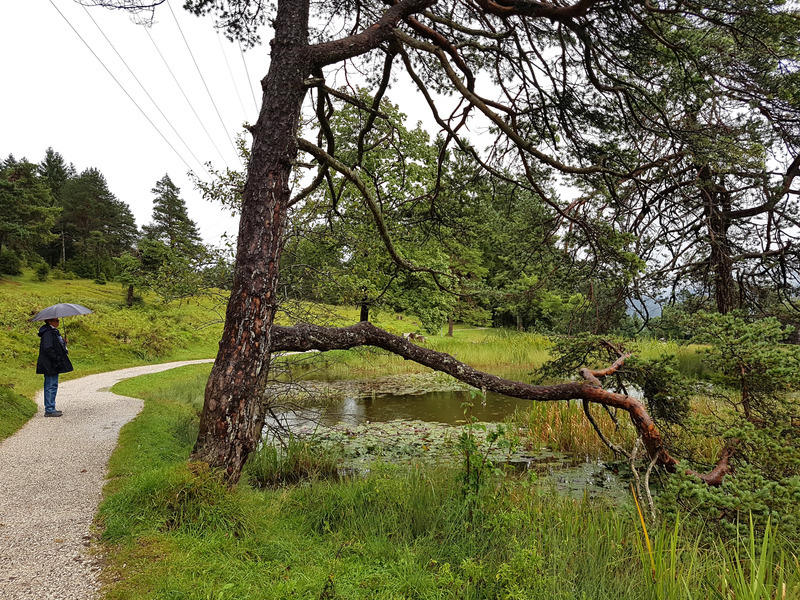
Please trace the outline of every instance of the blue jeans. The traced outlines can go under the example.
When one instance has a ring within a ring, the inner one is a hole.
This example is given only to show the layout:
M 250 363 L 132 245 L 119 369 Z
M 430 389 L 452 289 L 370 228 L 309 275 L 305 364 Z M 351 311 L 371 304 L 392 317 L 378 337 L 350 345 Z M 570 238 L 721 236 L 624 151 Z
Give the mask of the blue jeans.
M 58 374 L 53 375 L 44 375 L 44 400 L 45 412 L 48 413 L 55 411 L 55 402 L 58 386 Z

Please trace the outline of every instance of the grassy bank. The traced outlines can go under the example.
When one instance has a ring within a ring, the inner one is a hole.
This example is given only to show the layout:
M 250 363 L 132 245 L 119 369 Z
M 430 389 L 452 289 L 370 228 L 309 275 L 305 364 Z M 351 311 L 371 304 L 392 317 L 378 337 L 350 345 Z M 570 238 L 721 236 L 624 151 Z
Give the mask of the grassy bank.
M 262 491 L 247 484 L 247 474 L 235 490 L 226 489 L 206 470 L 185 464 L 196 429 L 196 416 L 208 367 L 204 364 L 118 383 L 114 391 L 145 398 L 145 408 L 136 420 L 123 429 L 99 517 L 109 561 L 104 574 L 108 599 L 185 598 L 281 598 L 365 598 L 654 599 L 729 598 L 792 598 L 800 595 L 800 566 L 792 549 L 773 536 L 763 547 L 741 540 L 725 543 L 700 537 L 696 524 L 667 523 L 651 528 L 649 551 L 634 505 L 613 506 L 597 501 L 566 499 L 528 479 L 496 478 L 468 503 L 464 498 L 458 468 L 375 466 L 368 477 L 343 481 L 319 481 Z
M 447 353 L 470 366 L 498 375 L 528 382 L 542 364 L 551 358 L 550 350 L 552 343 L 542 334 L 522 332 L 506 329 L 456 327 L 452 338 L 443 334 L 426 336 L 425 346 L 434 350 Z M 301 372 L 305 370 L 307 377 L 335 379 L 370 378 L 381 376 L 431 372 L 428 368 L 388 352 L 369 348 L 360 348 L 346 351 L 330 351 L 314 357 L 295 357 Z M 703 363 L 702 347 L 694 345 L 682 345 L 672 341 L 643 340 L 626 343 L 626 348 L 637 356 L 646 360 L 655 359 L 665 355 L 674 356 L 680 371 L 689 377 L 702 378 L 709 376 L 709 372 Z M 388 327 L 381 323 L 375 323 L 395 332 L 399 323 L 401 331 L 408 331 L 414 328 L 402 329 L 402 325 L 409 325 L 408 321 L 395 321 Z

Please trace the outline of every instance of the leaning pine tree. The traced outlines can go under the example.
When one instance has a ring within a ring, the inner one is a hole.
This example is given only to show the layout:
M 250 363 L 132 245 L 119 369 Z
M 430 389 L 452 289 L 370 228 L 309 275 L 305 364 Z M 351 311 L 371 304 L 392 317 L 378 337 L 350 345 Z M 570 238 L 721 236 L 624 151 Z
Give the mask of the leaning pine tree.
M 758 110 L 766 122 L 772 122 L 792 153 L 798 148 L 796 74 L 785 65 L 797 65 L 800 22 L 793 4 L 767 0 L 700 3 L 576 0 L 573 4 L 530 0 L 353 0 L 346 2 L 327 0 L 187 0 L 184 7 L 198 14 L 214 14 L 229 36 L 254 45 L 258 29 L 267 22 L 271 30 L 269 70 L 262 81 L 262 105 L 251 131 L 253 138 L 242 202 L 234 281 L 219 351 L 207 385 L 199 435 L 192 457 L 224 471 L 231 484 L 237 481 L 247 456 L 259 442 L 269 400 L 267 386 L 271 353 L 279 350 L 348 348 L 360 345 L 378 346 L 482 388 L 536 401 L 579 399 L 627 410 L 651 457 L 668 470 L 676 466 L 645 407 L 635 399 L 603 390 L 597 378 L 619 366 L 619 361 L 605 372 L 584 371 L 584 382 L 534 387 L 480 373 L 444 354 L 421 348 L 365 323 L 342 329 L 303 326 L 275 327 L 280 257 L 291 209 L 337 172 L 359 190 L 393 259 L 404 268 L 442 278 L 434 269 L 408 261 L 394 246 L 381 215 L 380 203 L 359 176 L 359 154 L 345 162 L 338 154 L 327 121 L 339 102 L 364 107 L 361 98 L 329 84 L 339 71 L 359 68 L 376 103 L 401 71 L 417 90 L 417 99 L 427 105 L 443 134 L 442 161 L 450 145 L 471 153 L 487 173 L 508 179 L 509 163 L 521 174 L 513 183 L 551 206 L 563 226 L 580 232 L 590 249 L 602 249 L 609 224 L 598 227 L 608 209 L 625 197 L 618 192 L 624 186 L 643 186 L 668 172 L 683 149 L 677 144 L 640 145 L 644 132 L 669 141 L 681 130 L 676 103 L 693 101 L 670 93 L 684 79 L 713 78 L 727 95 L 724 110 Z M 605 191 L 596 204 L 565 202 L 554 195 L 548 182 L 558 180 Z M 497 135 L 490 152 L 477 153 L 463 136 L 473 123 Z M 88 3 L 146 11 L 156 9 L 160 0 L 81 0 Z M 304 105 L 308 99 L 317 129 L 314 140 L 299 137 Z M 311 165 L 315 170 L 308 186 L 293 193 L 299 170 Z M 775 94 L 772 88 L 781 77 L 795 92 Z M 363 124 L 366 132 L 381 116 L 375 105 L 365 107 L 376 115 Z M 707 480 L 714 484 L 725 470 L 724 461 Z M 786 170 L 789 193 L 796 171 Z

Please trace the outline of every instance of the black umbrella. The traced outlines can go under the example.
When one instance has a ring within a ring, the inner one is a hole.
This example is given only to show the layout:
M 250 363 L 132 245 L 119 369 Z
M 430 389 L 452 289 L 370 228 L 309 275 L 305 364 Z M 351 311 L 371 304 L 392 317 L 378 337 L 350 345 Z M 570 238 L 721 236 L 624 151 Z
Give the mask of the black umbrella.
M 48 307 L 36 314 L 30 321 L 45 321 L 50 319 L 87 314 L 92 313 L 93 311 L 79 304 L 67 303 L 60 303 Z

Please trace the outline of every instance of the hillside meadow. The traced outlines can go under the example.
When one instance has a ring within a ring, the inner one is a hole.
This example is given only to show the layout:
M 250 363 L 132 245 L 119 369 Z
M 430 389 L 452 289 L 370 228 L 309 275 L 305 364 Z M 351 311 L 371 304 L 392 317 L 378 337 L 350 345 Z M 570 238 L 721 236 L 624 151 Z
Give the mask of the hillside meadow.
M 30 318 L 42 309 L 53 304 L 65 302 L 81 304 L 93 310 L 93 314 L 61 319 L 60 331 L 68 337 L 70 355 L 75 371 L 61 376 L 63 381 L 85 375 L 139 365 L 215 357 L 222 329 L 224 314 L 224 292 L 164 304 L 157 296 L 147 293 L 131 307 L 125 306 L 125 290 L 117 283 L 100 284 L 84 279 L 51 279 L 40 282 L 29 269 L 21 275 L 0 277 L 0 425 L 0 439 L 7 437 L 21 427 L 37 410 L 33 400 L 42 385 L 42 376 L 35 373 L 39 340 L 37 332 L 42 323 L 29 322 Z M 301 318 L 337 325 L 355 323 L 358 317 L 358 309 L 294 304 L 278 318 L 284 325 Z M 400 315 L 386 313 L 378 316 L 377 324 L 399 333 L 417 328 L 419 324 Z

